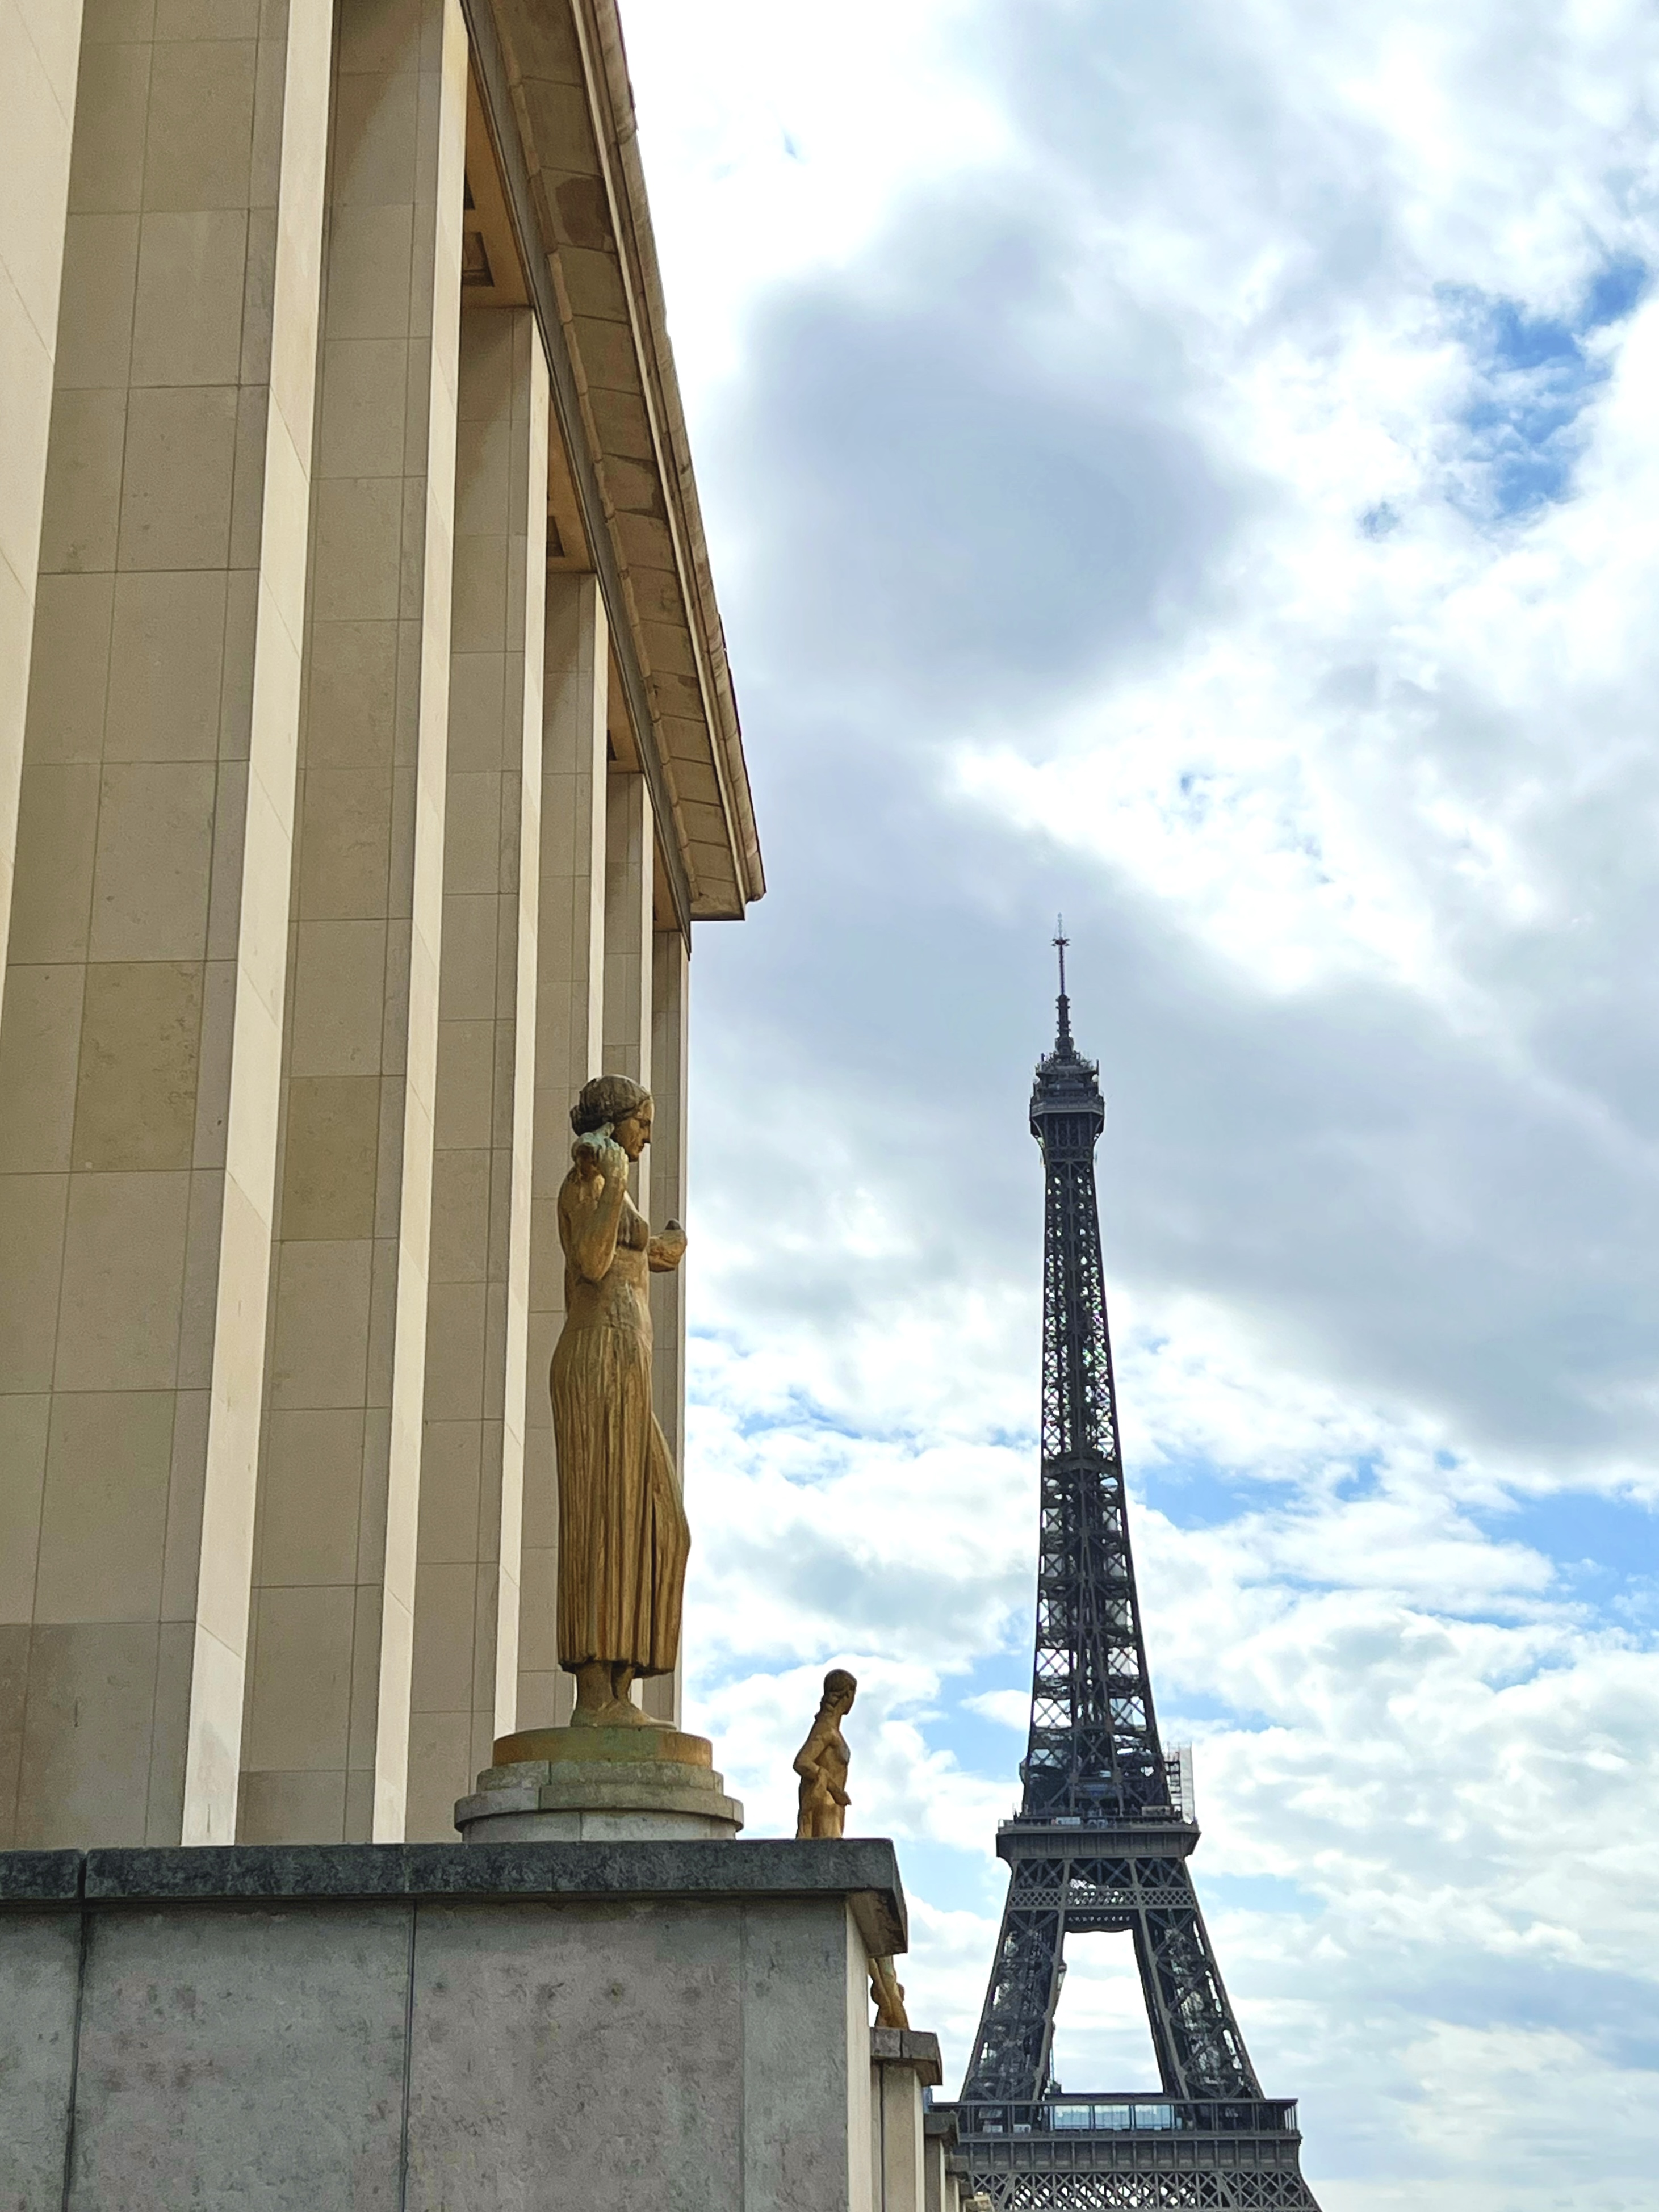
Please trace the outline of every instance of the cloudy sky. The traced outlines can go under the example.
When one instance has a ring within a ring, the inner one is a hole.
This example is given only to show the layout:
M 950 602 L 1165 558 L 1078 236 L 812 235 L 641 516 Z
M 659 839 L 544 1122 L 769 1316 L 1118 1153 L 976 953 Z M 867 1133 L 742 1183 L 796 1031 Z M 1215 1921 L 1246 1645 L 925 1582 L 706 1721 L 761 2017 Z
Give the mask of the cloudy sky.
M 1659 11 L 1647 0 L 623 0 L 644 149 L 773 889 L 745 926 L 705 932 L 695 969 L 692 1710 L 762 1834 L 790 1825 L 787 1765 L 829 1663 L 856 1671 L 854 1826 L 898 1838 L 913 1907 L 912 2017 L 941 2032 L 954 2084 L 978 2014 L 1005 1880 L 990 1849 L 1024 1744 L 1034 1567 L 1040 1168 L 1024 1121 L 1033 1061 L 1053 1032 L 1049 936 L 1066 912 L 1077 1030 L 1109 1101 L 1100 1190 L 1143 1598 L 1165 1739 L 1195 1745 L 1201 1898 L 1264 2085 L 1301 2099 L 1308 2170 L 1328 2212 L 1652 2212 L 1659 2191 Z M 1069 2087 L 1156 2086 L 1124 1947 L 1074 1946 L 1057 2051 Z

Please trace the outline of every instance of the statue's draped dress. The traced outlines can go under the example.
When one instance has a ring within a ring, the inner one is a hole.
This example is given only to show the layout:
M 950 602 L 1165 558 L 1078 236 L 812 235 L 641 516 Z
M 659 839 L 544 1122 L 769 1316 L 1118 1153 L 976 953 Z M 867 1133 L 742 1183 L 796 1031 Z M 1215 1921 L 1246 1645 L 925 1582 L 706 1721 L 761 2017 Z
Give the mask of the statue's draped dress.
M 690 1534 L 668 1446 L 651 1407 L 653 1333 L 648 1299 L 648 1224 L 629 1200 L 624 1200 L 611 1267 L 595 1284 L 567 1261 L 565 1324 L 553 1356 L 550 1379 L 559 1494 L 558 1639 L 560 1662 L 568 1668 L 594 1661 L 631 1664 L 642 1677 L 671 1671 L 677 1662 Z

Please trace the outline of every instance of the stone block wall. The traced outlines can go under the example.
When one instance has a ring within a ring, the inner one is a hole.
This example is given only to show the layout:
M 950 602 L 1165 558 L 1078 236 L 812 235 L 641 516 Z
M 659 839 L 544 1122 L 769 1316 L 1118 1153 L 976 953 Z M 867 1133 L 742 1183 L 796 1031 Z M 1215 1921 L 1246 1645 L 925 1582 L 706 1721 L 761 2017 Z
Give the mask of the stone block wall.
M 866 1975 L 871 1951 L 904 1947 L 903 1902 L 889 1844 L 737 1843 L 688 1844 L 305 1847 L 0 1854 L 0 2203 L 36 2212 L 158 2212 L 248 2203 L 265 2212 L 490 2212 L 532 2205 L 547 2212 L 866 2212 L 905 2202 L 883 2173 L 921 2175 L 921 2139 L 914 2062 L 902 2063 L 882 2110 L 873 2109 Z M 896 2137 L 902 2114 L 914 2109 L 913 2141 Z
M 563 1310 L 556 1209 L 574 1093 L 608 1059 L 657 1094 L 649 1205 L 684 1209 L 686 974 L 693 921 L 738 918 L 763 887 L 746 776 L 656 276 L 614 0 L 0 0 L 0 1848 L 436 1839 L 498 1735 L 566 1717 L 553 1621 L 558 1526 L 546 1369 Z M 681 1437 L 683 1289 L 653 1288 L 660 1417 Z M 648 1686 L 653 1711 L 673 1717 L 677 1683 Z

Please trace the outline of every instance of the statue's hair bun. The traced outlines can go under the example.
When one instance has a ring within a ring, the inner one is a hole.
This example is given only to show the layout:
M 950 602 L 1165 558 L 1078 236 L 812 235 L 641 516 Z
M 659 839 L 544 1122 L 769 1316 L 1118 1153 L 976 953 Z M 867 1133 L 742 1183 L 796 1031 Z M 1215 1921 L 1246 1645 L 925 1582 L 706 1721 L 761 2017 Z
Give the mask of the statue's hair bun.
M 621 1074 L 601 1074 L 585 1085 L 570 1112 L 571 1127 L 577 1136 L 584 1135 L 629 1117 L 651 1100 L 649 1090 Z

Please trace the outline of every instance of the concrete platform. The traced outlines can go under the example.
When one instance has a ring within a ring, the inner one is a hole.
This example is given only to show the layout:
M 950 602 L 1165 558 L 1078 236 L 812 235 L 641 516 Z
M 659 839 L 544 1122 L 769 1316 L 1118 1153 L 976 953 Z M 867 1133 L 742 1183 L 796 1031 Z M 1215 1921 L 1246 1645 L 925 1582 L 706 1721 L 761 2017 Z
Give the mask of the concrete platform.
M 864 2212 L 884 2194 L 873 2172 L 867 1960 L 906 1949 L 905 1905 L 890 1843 L 757 1841 L 246 1847 L 0 1854 L 0 2203 L 48 2212 L 164 2212 L 258 2204 L 261 2212 Z

